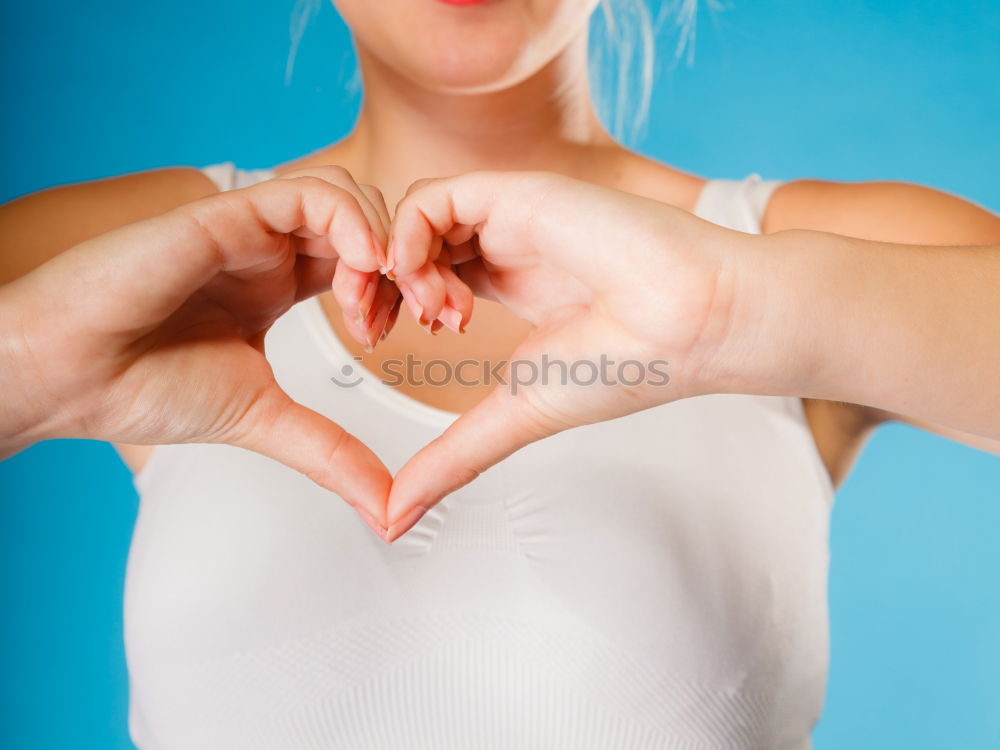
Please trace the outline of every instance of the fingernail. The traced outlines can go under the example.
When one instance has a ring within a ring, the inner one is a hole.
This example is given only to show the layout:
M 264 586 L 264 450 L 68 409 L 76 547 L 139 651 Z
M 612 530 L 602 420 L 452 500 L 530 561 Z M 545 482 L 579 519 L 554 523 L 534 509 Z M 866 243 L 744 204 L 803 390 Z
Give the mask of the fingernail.
M 381 308 L 381 306 L 372 305 L 364 318 L 359 321 L 362 327 L 367 331 L 372 327 L 373 323 Z
M 367 332 L 367 340 L 372 349 L 378 343 L 380 335 L 384 329 L 390 310 L 386 305 L 381 305 L 372 323 L 371 329 Z
M 370 312 L 376 294 L 378 279 L 371 279 L 366 286 L 359 302 L 359 322 L 363 323 L 367 318 Z
M 379 270 L 380 274 L 385 275 L 387 274 L 387 269 L 385 265 L 380 265 Z
M 417 523 L 426 512 L 427 508 L 418 505 L 412 508 L 408 511 L 397 521 L 389 526 L 386 540 L 391 543 Z
M 439 315 L 439 319 L 443 324 L 456 333 L 462 333 L 462 315 L 455 309 L 446 304 L 442 309 Z
M 387 277 L 390 281 L 394 281 L 396 277 L 395 276 L 392 272 L 392 271 L 387 269 L 385 273 L 386 279 Z
M 396 300 L 392 306 L 381 337 L 381 341 L 387 338 L 396 323 L 403 301 L 401 296 L 396 299 Z
M 435 320 L 431 322 L 429 330 L 433 335 L 437 335 L 444 326 L 440 320 L 435 319 Z
M 358 506 L 353 506 L 360 517 L 372 531 L 384 541 L 387 541 L 388 530 L 379 524 L 377 520 L 366 510 Z
M 389 240 L 386 255 L 386 260 L 385 265 L 388 271 L 394 267 L 395 259 L 394 237 L 390 237 Z
M 377 263 L 383 264 L 384 262 L 380 241 L 374 232 L 370 232 L 373 253 Z
M 414 318 L 417 319 L 421 326 L 426 326 L 426 321 L 423 316 L 423 308 L 417 301 L 412 291 L 409 286 L 402 284 L 399 288 L 403 298 L 410 310 Z
M 387 310 L 386 316 L 379 329 L 379 335 L 376 343 L 380 342 L 386 338 L 391 317 L 392 309 L 390 306 Z

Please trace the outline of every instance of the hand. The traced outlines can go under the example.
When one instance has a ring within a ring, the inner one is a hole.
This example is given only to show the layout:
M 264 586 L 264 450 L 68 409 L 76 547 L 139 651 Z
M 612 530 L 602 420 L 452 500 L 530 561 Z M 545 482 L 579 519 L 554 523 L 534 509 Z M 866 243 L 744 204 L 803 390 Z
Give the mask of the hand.
M 387 336 L 396 321 L 402 299 L 398 288 L 380 273 L 386 262 L 385 255 L 390 218 L 381 192 L 372 185 L 358 184 L 347 170 L 337 165 L 295 170 L 276 179 L 294 179 L 300 177 L 316 177 L 340 187 L 356 199 L 372 231 L 376 266 L 372 269 L 370 256 L 345 255 L 342 262 L 336 264 L 332 282 L 332 292 L 341 309 L 346 330 L 370 353 L 379 341 Z M 359 260 L 363 263 L 359 266 L 351 263 Z
M 333 286 L 352 332 L 370 342 L 373 329 L 380 333 L 398 307 L 399 291 L 377 271 L 385 256 L 387 214 L 378 190 L 357 185 L 343 169 L 331 167 L 283 177 L 192 202 L 149 220 L 129 224 L 79 244 L 0 290 L 5 397 L 0 416 L 0 448 L 9 453 L 46 437 L 81 437 L 136 444 L 223 442 L 251 449 L 287 464 L 381 520 L 391 482 L 389 472 L 368 448 L 326 418 L 292 401 L 277 385 L 264 355 L 264 336 L 274 321 L 296 302 Z M 373 309 L 366 323 L 359 322 L 359 307 Z
M 417 182 L 398 206 L 391 231 L 388 259 L 389 268 L 403 287 L 417 269 L 426 274 L 429 262 L 456 264 L 457 275 L 479 296 L 495 299 L 537 326 L 512 356 L 507 387 L 499 387 L 411 459 L 396 476 L 387 511 L 390 541 L 415 523 L 426 509 L 523 445 L 565 429 L 620 416 L 680 398 L 725 388 L 724 353 L 733 319 L 740 280 L 732 249 L 752 236 L 732 232 L 661 203 L 552 174 L 478 172 L 458 177 Z M 576 368 L 582 382 L 595 372 L 604 372 L 595 384 L 574 384 L 557 364 L 547 384 L 529 376 L 545 369 L 544 357 Z M 407 303 L 437 313 L 436 301 L 407 297 Z

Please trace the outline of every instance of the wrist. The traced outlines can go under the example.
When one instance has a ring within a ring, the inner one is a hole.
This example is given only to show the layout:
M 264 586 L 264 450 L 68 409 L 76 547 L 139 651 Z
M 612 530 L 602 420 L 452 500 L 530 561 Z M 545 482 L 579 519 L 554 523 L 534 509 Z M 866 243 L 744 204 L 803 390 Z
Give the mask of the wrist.
M 837 284 L 825 262 L 829 256 L 823 241 L 833 236 L 801 230 L 787 230 L 767 235 L 757 235 L 727 231 L 719 267 L 719 291 L 725 306 L 715 324 L 716 334 L 702 365 L 705 392 L 769 395 L 806 395 L 818 380 L 825 378 L 828 364 L 823 354 L 832 344 L 827 338 L 822 324 L 829 313 L 821 308 L 830 284 Z
M 30 340 L 28 318 L 12 287 L 19 282 L 12 282 L 0 291 L 0 370 L 4 397 L 0 404 L 0 459 L 8 457 L 43 439 L 50 437 L 46 424 L 46 415 L 52 412 L 45 402 L 45 391 L 38 374 Z

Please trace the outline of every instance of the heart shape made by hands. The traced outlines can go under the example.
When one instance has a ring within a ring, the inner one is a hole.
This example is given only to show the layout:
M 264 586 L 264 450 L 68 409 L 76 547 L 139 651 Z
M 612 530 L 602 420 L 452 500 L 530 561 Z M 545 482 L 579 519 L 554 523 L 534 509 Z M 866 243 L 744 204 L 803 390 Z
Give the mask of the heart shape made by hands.
M 726 331 L 731 306 L 717 283 L 726 246 L 734 233 L 659 202 L 548 173 L 479 173 L 418 182 L 398 205 L 391 223 L 385 257 L 378 260 L 384 275 L 359 273 L 350 286 L 358 298 L 363 340 L 378 342 L 364 327 L 394 319 L 389 303 L 396 289 L 421 324 L 441 323 L 461 332 L 470 315 L 474 296 L 495 300 L 534 325 L 529 335 L 514 351 L 510 361 L 531 365 L 537 373 L 557 359 L 570 368 L 576 362 L 604 370 L 606 362 L 630 362 L 639 368 L 643 376 L 582 382 L 536 380 L 515 389 L 500 385 L 411 458 L 394 477 L 382 513 L 358 512 L 386 542 L 398 538 L 442 498 L 523 446 L 563 430 L 617 417 L 672 400 L 710 391 L 712 384 L 684 374 L 702 372 L 701 360 L 714 355 L 702 332 Z M 686 367 L 666 375 L 666 366 L 682 360 Z M 368 303 L 379 299 L 380 311 Z

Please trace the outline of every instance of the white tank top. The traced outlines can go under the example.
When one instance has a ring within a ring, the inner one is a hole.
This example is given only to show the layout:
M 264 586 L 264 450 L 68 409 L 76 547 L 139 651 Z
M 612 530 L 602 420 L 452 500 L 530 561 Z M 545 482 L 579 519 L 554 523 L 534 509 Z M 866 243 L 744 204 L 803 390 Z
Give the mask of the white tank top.
M 125 635 L 131 689 L 130 730 L 141 750 L 316 750 L 651 749 L 804 750 L 821 709 L 827 671 L 827 539 L 832 490 L 797 398 L 715 395 L 690 399 L 560 434 L 524 448 L 439 504 L 390 547 L 374 536 L 350 507 L 300 474 L 255 453 L 223 445 L 162 445 L 135 479 L 141 502 L 126 574 Z M 340 388 L 330 381 L 348 366 L 360 372 L 313 298 L 281 317 L 267 336 L 267 354 L 279 383 L 294 399 L 334 419 L 370 446 L 393 472 L 455 417 L 409 398 L 368 374 L 356 388 Z M 736 229 L 755 233 L 774 184 L 754 175 L 741 181 L 711 180 L 699 199 L 697 214 Z M 267 170 L 243 171 L 226 162 L 203 169 L 225 191 L 274 176 Z

